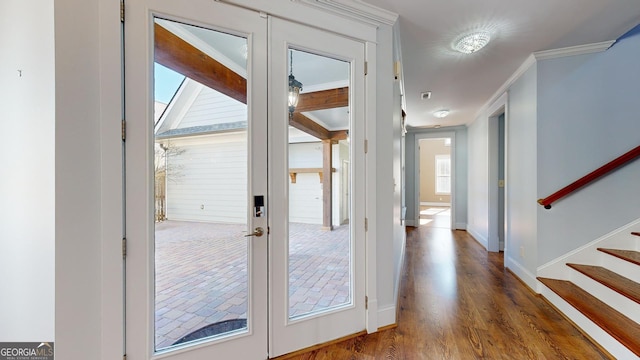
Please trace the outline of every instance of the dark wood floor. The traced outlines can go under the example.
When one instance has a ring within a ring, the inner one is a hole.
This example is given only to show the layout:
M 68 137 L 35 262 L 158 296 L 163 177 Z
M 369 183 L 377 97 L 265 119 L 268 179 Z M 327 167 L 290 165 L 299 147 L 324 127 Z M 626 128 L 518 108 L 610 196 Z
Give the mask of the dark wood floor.
M 597 348 L 545 301 L 534 293 L 503 267 L 503 254 L 488 252 L 465 232 L 429 226 L 408 229 L 405 266 L 400 290 L 398 327 L 358 337 L 294 356 L 287 359 L 576 359 L 608 359 L 607 355 Z

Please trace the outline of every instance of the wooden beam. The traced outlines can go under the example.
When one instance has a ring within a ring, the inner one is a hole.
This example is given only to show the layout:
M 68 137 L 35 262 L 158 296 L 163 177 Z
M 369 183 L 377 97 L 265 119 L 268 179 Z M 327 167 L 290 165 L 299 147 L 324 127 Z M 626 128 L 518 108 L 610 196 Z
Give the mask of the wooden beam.
M 246 79 L 231 70 L 224 65 L 164 28 L 158 24 L 154 24 L 154 31 L 155 49 L 154 60 L 158 63 L 236 100 L 245 104 L 247 101 L 247 84 Z
M 304 93 L 300 95 L 298 103 L 294 112 L 303 112 L 327 109 L 341 107 L 345 107 L 349 105 L 349 87 L 341 87 L 343 88 L 338 88 L 320 91 Z
M 348 130 L 338 130 L 336 131 L 330 131 L 330 139 L 333 140 L 337 141 L 340 140 L 346 140 L 348 137 Z
M 294 112 L 292 117 L 289 118 L 289 124 L 295 128 L 300 130 L 321 140 L 330 139 L 331 132 L 302 114 L 297 112 Z
M 158 24 L 154 24 L 155 46 L 155 61 L 164 66 L 245 104 L 247 100 L 247 80 L 228 68 L 224 65 L 198 49 Z M 299 102 L 295 112 L 289 121 L 290 125 L 321 140 L 331 139 L 336 140 L 346 139 L 346 131 L 330 131 L 303 115 L 301 111 L 311 111 L 348 106 L 348 87 L 339 88 L 301 94 Z
M 331 170 L 332 168 L 332 148 L 333 142 L 328 139 L 322 141 L 323 149 L 323 172 L 322 176 L 323 190 L 323 230 L 332 230 L 332 180 L 333 174 Z

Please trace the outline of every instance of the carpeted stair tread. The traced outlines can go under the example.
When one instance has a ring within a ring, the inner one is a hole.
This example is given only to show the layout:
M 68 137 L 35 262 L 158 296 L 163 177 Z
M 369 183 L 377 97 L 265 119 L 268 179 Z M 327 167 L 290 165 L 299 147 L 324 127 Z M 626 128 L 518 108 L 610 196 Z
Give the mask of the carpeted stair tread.
M 567 281 L 539 277 L 538 280 L 596 324 L 636 355 L 640 357 L 640 324 L 636 323 L 622 314 L 588 293 L 571 282 Z
M 618 274 L 601 266 L 595 266 L 569 263 L 566 265 L 585 275 L 607 287 L 632 300 L 640 304 L 640 284 Z
M 627 250 L 611 249 L 605 248 L 598 248 L 597 250 L 611 255 L 627 261 L 635 264 L 640 266 L 640 252 L 637 251 Z

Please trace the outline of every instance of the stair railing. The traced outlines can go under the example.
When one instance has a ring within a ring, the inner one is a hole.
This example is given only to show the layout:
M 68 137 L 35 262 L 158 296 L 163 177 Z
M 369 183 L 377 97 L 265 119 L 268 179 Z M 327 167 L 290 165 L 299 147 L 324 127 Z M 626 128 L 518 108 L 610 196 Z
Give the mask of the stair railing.
M 640 145 L 626 153 L 586 175 L 543 199 L 539 199 L 538 203 L 546 209 L 550 209 L 552 203 L 568 195 L 603 176 L 624 165 L 640 157 Z

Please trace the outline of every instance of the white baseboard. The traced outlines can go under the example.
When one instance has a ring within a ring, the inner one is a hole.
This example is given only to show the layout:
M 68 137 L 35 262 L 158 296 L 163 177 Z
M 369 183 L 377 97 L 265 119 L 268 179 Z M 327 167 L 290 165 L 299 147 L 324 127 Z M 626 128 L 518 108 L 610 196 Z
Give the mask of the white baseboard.
M 416 221 L 414 220 L 405 220 L 405 226 L 409 226 L 414 227 L 416 226 Z
M 507 255 L 505 251 L 505 267 L 507 268 L 522 281 L 536 293 L 540 293 L 540 290 L 538 288 L 538 282 L 535 275 L 530 272 L 523 266 L 513 258 Z
M 384 307 L 378 309 L 378 328 L 380 328 L 391 325 L 396 324 L 396 306 L 392 305 Z
M 467 227 L 467 232 L 481 244 L 486 249 L 488 249 L 488 239 L 476 231 L 471 227 L 469 227 L 468 229 Z
M 467 230 L 467 224 L 465 223 L 456 223 L 455 225 L 455 229 L 458 230 Z

